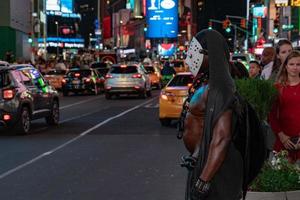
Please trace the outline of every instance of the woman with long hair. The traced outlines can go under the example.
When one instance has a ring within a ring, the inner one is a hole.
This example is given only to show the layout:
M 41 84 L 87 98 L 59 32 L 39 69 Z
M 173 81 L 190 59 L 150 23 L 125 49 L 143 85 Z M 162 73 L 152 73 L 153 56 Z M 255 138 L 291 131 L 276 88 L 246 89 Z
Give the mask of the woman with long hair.
M 300 159 L 300 102 L 300 51 L 293 50 L 286 58 L 279 70 L 275 85 L 278 91 L 278 97 L 274 103 L 271 111 L 269 117 L 269 121 L 273 131 L 276 136 L 276 140 L 274 146 L 274 150 L 278 152 L 282 150 L 287 150 L 289 153 L 289 158 L 291 162 L 295 162 Z
M 289 40 L 285 39 L 281 39 L 276 45 L 275 49 L 276 53 L 275 57 L 274 58 L 273 63 L 272 70 L 270 78 L 271 80 L 275 80 L 280 68 L 281 64 L 284 63 L 284 62 L 286 58 L 290 53 L 293 49 L 292 44 Z

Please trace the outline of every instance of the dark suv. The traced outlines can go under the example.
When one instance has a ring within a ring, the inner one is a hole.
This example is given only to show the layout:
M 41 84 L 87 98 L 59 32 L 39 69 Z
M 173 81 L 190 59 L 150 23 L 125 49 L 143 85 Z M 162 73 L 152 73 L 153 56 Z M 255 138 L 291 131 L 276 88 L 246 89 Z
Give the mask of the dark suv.
M 30 65 L 11 65 L 11 66 L 0 69 L 0 127 L 11 128 L 13 127 L 16 133 L 21 134 L 29 133 L 31 124 L 31 120 L 42 118 L 46 119 L 47 124 L 52 125 L 58 125 L 59 121 L 59 99 L 57 91 L 48 84 L 37 69 Z

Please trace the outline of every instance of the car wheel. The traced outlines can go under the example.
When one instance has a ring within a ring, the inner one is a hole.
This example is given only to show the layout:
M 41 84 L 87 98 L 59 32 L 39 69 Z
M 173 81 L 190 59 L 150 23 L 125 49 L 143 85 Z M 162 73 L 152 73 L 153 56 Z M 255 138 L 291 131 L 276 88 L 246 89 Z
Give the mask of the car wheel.
M 47 124 L 52 126 L 54 125 L 58 125 L 59 123 L 60 113 L 59 109 L 59 105 L 58 101 L 54 100 L 56 101 L 53 101 L 52 107 L 50 113 L 50 115 L 45 118 Z
M 171 123 L 171 119 L 166 118 L 162 118 L 161 120 L 160 118 L 160 122 L 162 126 L 169 126 Z
M 110 98 L 111 100 L 112 95 L 108 93 L 105 93 L 105 98 L 109 100 Z
M 31 119 L 29 109 L 27 107 L 23 107 L 21 111 L 20 118 L 16 125 L 15 131 L 17 134 L 24 135 L 29 133 L 31 125 Z

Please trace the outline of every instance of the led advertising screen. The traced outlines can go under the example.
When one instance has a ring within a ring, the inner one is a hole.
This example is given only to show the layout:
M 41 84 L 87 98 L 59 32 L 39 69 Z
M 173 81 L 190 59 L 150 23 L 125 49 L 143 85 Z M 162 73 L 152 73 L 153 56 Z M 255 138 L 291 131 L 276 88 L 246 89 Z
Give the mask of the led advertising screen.
M 161 56 L 173 56 L 175 52 L 176 48 L 175 44 L 173 43 L 166 43 L 162 44 L 159 44 L 158 47 L 158 54 Z
M 146 37 L 151 38 L 176 38 L 178 33 L 178 0 L 147 0 L 146 2 L 147 16 L 146 14 L 147 23 L 148 27 L 147 28 Z
M 61 0 L 61 12 L 66 13 L 72 13 L 73 11 L 73 0 Z
M 73 0 L 46 0 L 46 10 L 53 11 L 59 11 L 63 13 L 73 13 Z
M 46 10 L 59 11 L 60 11 L 60 0 L 46 0 Z

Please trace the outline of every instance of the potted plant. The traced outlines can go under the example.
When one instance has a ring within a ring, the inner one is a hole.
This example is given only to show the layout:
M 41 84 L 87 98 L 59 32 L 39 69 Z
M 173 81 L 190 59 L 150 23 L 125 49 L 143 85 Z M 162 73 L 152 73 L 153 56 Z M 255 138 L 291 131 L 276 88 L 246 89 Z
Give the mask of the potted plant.
M 250 187 L 250 191 L 247 196 L 247 200 L 255 200 L 257 196 L 260 196 L 260 199 L 264 199 L 268 198 L 274 200 L 295 200 L 300 198 L 300 168 L 298 164 L 293 164 L 288 161 L 287 156 L 287 151 L 280 151 L 282 152 L 275 153 L 271 160 L 266 161 L 266 162 L 261 171 L 261 172 L 253 182 Z
M 300 170 L 299 165 L 290 163 L 287 158 L 287 151 L 283 151 L 278 153 L 274 152 L 274 156 L 265 162 L 260 174 L 256 178 L 251 185 L 247 194 L 246 200 L 300 200 Z M 269 113 L 273 102 L 277 94 L 272 81 L 256 79 L 241 79 L 236 81 L 237 90 L 241 95 L 244 98 L 251 104 L 258 114 L 260 120 L 264 121 L 264 130 L 269 132 L 269 141 L 267 141 L 269 148 L 272 149 L 273 140 L 271 136 L 274 137 L 266 121 L 268 113 Z

